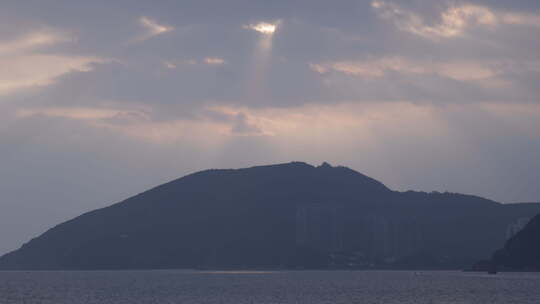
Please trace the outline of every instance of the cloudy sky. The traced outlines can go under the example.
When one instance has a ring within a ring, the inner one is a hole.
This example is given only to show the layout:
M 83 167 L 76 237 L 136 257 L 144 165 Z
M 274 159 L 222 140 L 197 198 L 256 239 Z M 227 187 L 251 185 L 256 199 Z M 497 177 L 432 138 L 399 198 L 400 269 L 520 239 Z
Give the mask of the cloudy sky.
M 156 185 L 201 169 L 240 167 L 297 160 L 317 164 L 324 161 L 347 166 L 375 178 L 396 190 L 448 191 L 475 194 L 506 203 L 540 200 L 540 1 L 510 1 L 346 0 L 272 1 L 236 0 L 226 1 L 190 0 L 177 1 L 109 0 L 80 1 L 2 0 L 0 15 L 0 254 L 13 249 L 54 225 L 86 211 L 114 203 Z

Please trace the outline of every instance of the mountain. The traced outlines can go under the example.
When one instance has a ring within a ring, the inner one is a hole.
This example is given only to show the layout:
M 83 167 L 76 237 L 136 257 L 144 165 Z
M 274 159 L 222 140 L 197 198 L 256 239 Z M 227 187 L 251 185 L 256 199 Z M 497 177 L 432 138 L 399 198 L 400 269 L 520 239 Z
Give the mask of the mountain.
M 527 271 L 540 271 L 540 214 L 538 214 L 520 231 L 507 241 L 504 247 L 496 252 L 493 256 L 492 260 L 497 267 L 501 269 Z
M 194 173 L 157 187 L 105 208 L 89 212 L 59 225 L 0 258 L 0 269 L 140 269 L 163 268 L 311 268 L 329 267 L 350 268 L 461 268 L 499 248 L 505 241 L 508 229 L 517 222 L 540 212 L 540 204 L 516 204 L 506 205 L 475 196 L 449 193 L 401 192 L 393 191 L 378 181 L 345 167 L 335 167 L 326 163 L 317 167 L 301 162 L 239 169 L 209 170 Z

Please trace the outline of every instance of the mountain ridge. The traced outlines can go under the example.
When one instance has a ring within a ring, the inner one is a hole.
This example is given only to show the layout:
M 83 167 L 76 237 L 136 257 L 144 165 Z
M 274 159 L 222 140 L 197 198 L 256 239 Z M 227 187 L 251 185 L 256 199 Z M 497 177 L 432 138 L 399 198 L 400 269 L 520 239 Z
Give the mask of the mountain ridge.
M 106 269 L 222 267 L 365 267 L 409 267 L 446 268 L 461 267 L 504 242 L 503 232 L 513 220 L 540 211 L 540 204 L 507 207 L 502 204 L 476 196 L 449 193 L 399 192 L 391 190 L 378 181 L 346 167 L 332 166 L 326 163 L 316 167 L 301 161 L 282 164 L 236 169 L 212 169 L 196 172 L 152 188 L 113 205 L 88 212 L 58 225 L 26 243 L 19 249 L 0 257 L 0 269 Z M 416 261 L 421 256 L 429 256 L 432 261 Z M 461 227 L 453 227 L 457 222 Z

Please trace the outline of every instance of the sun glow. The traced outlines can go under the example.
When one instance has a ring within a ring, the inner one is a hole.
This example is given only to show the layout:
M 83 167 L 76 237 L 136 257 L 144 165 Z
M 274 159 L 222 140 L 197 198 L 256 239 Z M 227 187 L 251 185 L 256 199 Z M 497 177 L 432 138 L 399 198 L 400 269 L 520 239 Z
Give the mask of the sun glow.
M 255 24 L 250 24 L 243 27 L 249 29 L 250 29 L 261 33 L 267 35 L 272 35 L 276 31 L 277 25 L 271 23 L 262 22 Z

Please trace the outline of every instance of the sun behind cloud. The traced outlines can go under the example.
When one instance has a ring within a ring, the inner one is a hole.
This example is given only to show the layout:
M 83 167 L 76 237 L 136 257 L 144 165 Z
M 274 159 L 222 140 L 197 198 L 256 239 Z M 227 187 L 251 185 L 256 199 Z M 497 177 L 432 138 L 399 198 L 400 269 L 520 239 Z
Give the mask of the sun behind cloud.
M 246 25 L 242 26 L 246 29 L 248 29 L 253 30 L 266 35 L 273 35 L 277 28 L 277 23 L 258 22 L 260 23 Z

